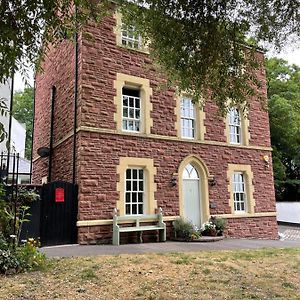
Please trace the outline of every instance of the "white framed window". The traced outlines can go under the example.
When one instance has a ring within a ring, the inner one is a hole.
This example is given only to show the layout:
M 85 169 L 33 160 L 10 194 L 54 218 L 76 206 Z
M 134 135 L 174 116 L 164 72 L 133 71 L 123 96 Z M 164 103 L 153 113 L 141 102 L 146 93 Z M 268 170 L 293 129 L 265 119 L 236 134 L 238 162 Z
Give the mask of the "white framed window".
M 195 106 L 190 98 L 183 97 L 181 100 L 181 137 L 193 139 L 195 138 L 195 125 L 196 121 Z
M 141 101 L 140 92 L 139 90 L 129 89 L 125 87 L 122 90 L 122 129 L 125 131 L 136 132 L 140 132 L 141 124 Z
M 144 189 L 145 184 L 144 179 L 145 181 L 145 176 L 143 168 L 131 168 L 126 170 L 125 193 L 125 215 L 140 215 L 144 214 L 144 209 L 145 187 Z
M 121 36 L 121 41 L 122 45 L 130 48 L 137 49 L 141 49 L 143 46 L 142 38 L 138 33 L 137 35 L 135 27 L 131 25 L 129 26 L 122 25 Z
M 235 108 L 231 108 L 229 111 L 229 118 L 228 116 L 229 124 L 229 140 L 231 144 L 241 144 L 242 137 L 241 136 L 242 129 L 241 126 L 241 119 L 239 110 Z
M 245 177 L 243 172 L 234 172 L 232 176 L 233 200 L 234 207 L 234 211 L 238 213 L 242 211 L 242 213 L 247 211 L 246 204 L 247 199 L 246 198 L 245 181 Z

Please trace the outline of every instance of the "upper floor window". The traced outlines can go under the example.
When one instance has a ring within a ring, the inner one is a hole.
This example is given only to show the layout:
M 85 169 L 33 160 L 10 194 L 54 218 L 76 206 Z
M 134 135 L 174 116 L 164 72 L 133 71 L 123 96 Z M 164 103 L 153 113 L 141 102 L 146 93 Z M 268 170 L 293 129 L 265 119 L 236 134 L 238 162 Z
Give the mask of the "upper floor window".
M 135 26 L 131 25 L 128 25 L 123 22 L 122 21 L 122 17 L 121 13 L 117 11 L 115 14 L 116 24 L 114 28 L 114 32 L 116 35 L 116 44 L 119 46 L 124 47 L 141 52 L 147 54 L 149 54 L 149 47 L 148 49 L 149 42 L 144 39 L 137 31 Z
M 139 34 L 137 34 L 134 26 L 128 26 L 122 25 L 121 37 L 122 45 L 123 45 L 127 47 L 136 49 L 140 49 L 143 47 L 142 38 Z
M 229 111 L 229 140 L 231 144 L 241 144 L 242 137 L 241 136 L 241 119 L 239 110 L 235 108 L 231 108 Z
M 122 92 L 122 127 L 124 131 L 140 132 L 141 124 L 141 104 L 140 91 L 138 90 L 130 89 L 123 87 Z
M 195 107 L 190 98 L 185 98 L 185 97 L 181 99 L 181 136 L 185 138 L 195 139 L 195 126 L 196 120 Z
M 125 214 L 128 215 L 140 215 L 144 213 L 144 170 L 139 168 L 131 168 L 126 170 L 126 177 L 125 200 Z
M 245 181 L 245 177 L 243 172 L 234 172 L 232 176 L 233 197 L 234 211 L 237 212 L 246 212 L 246 200 Z

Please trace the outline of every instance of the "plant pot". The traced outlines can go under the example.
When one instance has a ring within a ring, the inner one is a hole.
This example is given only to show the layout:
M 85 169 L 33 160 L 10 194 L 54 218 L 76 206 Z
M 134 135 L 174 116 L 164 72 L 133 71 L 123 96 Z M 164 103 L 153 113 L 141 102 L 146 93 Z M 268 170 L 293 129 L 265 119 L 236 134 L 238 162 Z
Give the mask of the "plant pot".
M 203 231 L 202 232 L 202 236 L 217 236 L 217 232 L 216 229 L 210 228 L 211 229 L 206 229 Z

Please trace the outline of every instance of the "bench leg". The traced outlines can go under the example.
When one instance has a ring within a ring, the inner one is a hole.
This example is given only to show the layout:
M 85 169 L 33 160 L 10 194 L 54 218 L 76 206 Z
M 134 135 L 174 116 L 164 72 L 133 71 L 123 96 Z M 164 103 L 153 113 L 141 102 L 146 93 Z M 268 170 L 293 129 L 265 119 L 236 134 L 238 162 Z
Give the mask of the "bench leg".
M 161 230 L 159 230 L 159 239 L 161 242 L 165 242 L 166 240 L 166 225 L 165 228 Z
M 113 245 L 115 245 L 119 246 L 120 242 L 120 234 L 118 229 L 115 229 L 113 232 Z
M 139 231 L 139 239 L 140 243 L 143 243 L 143 237 L 142 239 L 143 231 Z

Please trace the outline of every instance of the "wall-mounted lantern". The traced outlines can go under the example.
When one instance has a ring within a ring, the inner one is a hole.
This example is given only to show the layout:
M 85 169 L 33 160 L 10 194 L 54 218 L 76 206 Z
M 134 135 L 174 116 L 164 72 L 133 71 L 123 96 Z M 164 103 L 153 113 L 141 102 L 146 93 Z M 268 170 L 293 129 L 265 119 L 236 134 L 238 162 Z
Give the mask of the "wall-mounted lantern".
M 177 186 L 178 173 L 177 175 L 177 173 L 173 173 L 171 180 L 171 186 L 173 187 Z
M 267 167 L 268 169 L 270 165 L 269 164 L 269 156 L 268 155 L 264 155 L 262 158 L 263 162 L 264 161 L 266 169 Z
M 217 182 L 214 176 L 212 176 L 208 178 L 208 182 L 210 186 L 214 186 L 218 183 Z

